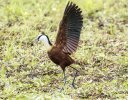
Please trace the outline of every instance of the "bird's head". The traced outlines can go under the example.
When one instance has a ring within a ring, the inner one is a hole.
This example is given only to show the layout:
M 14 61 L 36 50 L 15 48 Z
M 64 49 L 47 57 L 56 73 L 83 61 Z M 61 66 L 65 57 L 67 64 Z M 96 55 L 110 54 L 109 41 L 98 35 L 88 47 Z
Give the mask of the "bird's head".
M 48 40 L 47 34 L 46 36 L 44 32 L 43 32 L 41 33 L 36 37 L 36 41 L 43 41 Z
M 35 40 L 37 42 L 41 41 L 41 43 L 42 41 L 44 45 L 49 48 L 50 46 L 51 48 L 52 44 L 50 41 L 48 36 L 43 32 L 37 36 Z

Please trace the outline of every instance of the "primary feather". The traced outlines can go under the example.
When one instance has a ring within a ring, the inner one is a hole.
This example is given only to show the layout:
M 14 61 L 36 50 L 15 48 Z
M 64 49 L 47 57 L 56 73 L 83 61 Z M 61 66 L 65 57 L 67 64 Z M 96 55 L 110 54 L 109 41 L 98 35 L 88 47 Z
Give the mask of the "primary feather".
M 63 18 L 61 22 L 60 23 L 59 29 L 56 40 L 55 45 L 62 49 L 63 51 L 64 52 L 70 54 L 74 52 L 75 51 L 76 51 L 78 44 L 80 36 L 81 29 L 83 24 L 83 18 L 81 14 L 83 12 L 78 7 L 77 5 L 72 3 L 73 2 L 68 2 L 68 3 L 65 9 Z

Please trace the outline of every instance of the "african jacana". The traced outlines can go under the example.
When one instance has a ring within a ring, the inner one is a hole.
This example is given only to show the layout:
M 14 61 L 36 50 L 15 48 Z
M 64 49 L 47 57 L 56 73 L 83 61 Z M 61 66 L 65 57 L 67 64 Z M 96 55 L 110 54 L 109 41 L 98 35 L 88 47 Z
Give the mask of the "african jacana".
M 43 41 L 45 45 L 49 48 L 47 53 L 48 53 L 49 58 L 56 64 L 60 66 L 62 68 L 64 76 L 64 85 L 66 84 L 65 69 L 68 65 L 69 66 L 75 62 L 70 56 L 72 53 L 76 51 L 78 44 L 80 36 L 81 29 L 83 25 L 83 16 L 81 14 L 82 12 L 80 8 L 75 4 L 71 2 L 68 2 L 68 3 L 65 9 L 63 17 L 60 23 L 58 32 L 55 43 L 53 46 L 49 39 L 47 35 L 45 35 L 42 31 L 42 34 L 37 37 L 38 42 L 39 41 Z M 74 76 L 74 78 L 72 82 L 72 86 L 74 87 L 74 83 L 76 75 L 78 70 L 72 67 L 72 68 L 76 70 L 76 72 Z

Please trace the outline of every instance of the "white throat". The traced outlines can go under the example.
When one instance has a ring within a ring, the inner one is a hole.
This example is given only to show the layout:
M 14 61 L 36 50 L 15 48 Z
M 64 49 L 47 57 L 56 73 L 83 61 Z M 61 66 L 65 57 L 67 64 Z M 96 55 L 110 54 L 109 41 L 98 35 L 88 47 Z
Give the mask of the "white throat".
M 44 45 L 46 48 L 46 49 L 50 49 L 51 47 L 50 41 L 49 40 L 47 36 L 43 35 L 41 35 L 38 39 L 39 41 L 43 41 Z

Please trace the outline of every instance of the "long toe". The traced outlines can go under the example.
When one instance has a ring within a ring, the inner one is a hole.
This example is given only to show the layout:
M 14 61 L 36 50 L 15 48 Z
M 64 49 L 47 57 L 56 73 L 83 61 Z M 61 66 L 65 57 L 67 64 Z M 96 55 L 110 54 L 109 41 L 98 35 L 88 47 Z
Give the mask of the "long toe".
M 73 83 L 72 82 L 72 86 L 75 90 L 76 89 L 76 85 Z
M 64 89 L 64 87 L 63 87 L 59 89 L 59 92 L 62 92 Z

